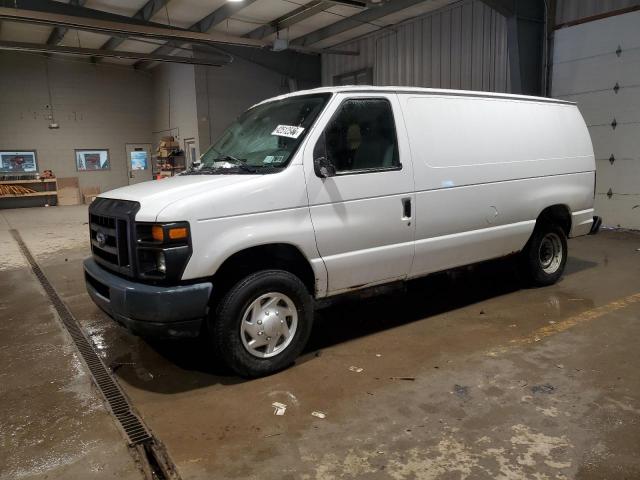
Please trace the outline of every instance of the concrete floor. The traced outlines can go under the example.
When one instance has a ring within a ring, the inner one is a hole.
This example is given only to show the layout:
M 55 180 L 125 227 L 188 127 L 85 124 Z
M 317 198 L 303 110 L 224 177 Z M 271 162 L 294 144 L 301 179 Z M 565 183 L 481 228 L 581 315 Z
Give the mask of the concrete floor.
M 55 311 L 10 234 L 4 215 L 0 214 L 0 357 L 0 479 L 60 478 L 140 480 L 142 476 L 111 416 L 105 408 L 100 394 L 96 391 L 75 347 L 67 333 L 63 330 Z M 68 219 L 63 216 L 54 216 L 55 224 L 49 223 L 48 228 L 52 233 L 39 232 L 38 243 L 43 250 L 38 250 L 38 260 L 59 251 Z M 15 212 L 27 221 L 49 222 L 49 217 L 42 214 L 54 212 L 44 208 Z M 82 223 L 79 218 L 73 218 L 74 223 Z
M 227 478 L 294 479 L 366 478 L 371 479 L 633 479 L 640 478 L 640 354 L 640 234 L 606 231 L 597 236 L 571 240 L 566 276 L 557 285 L 542 289 L 521 289 L 508 261 L 494 262 L 469 270 L 413 282 L 407 292 L 396 292 L 373 298 L 343 300 L 319 312 L 308 350 L 294 367 L 268 378 L 243 382 L 209 361 L 209 351 L 197 342 L 150 343 L 126 333 L 93 305 L 84 291 L 80 260 L 88 254 L 85 206 L 0 212 L 7 223 L 20 232 L 48 276 L 84 328 L 153 433 L 164 444 L 183 479 Z M 3 323 L 0 333 L 0 425 L 0 478 L 15 478 L 18 465 L 49 454 L 58 444 L 37 442 L 42 428 L 57 420 L 56 408 L 78 396 L 34 397 L 20 404 L 21 414 L 33 420 L 18 420 L 12 412 L 19 389 L 28 389 L 31 376 L 63 383 L 55 388 L 72 391 L 81 375 L 86 388 L 86 372 L 77 373 L 78 362 L 59 362 L 54 371 L 46 367 L 51 351 L 30 348 L 40 331 L 24 307 L 36 294 L 18 254 L 3 255 L 12 245 L 3 238 L 2 282 L 11 294 L 2 293 Z M 58 441 L 87 468 L 97 460 L 111 476 L 136 473 L 115 428 L 104 424 L 104 411 L 92 393 L 91 414 L 76 417 L 75 424 L 61 431 Z M 91 434 L 93 440 L 109 447 L 102 457 L 71 447 L 65 436 Z M 274 400 L 288 405 L 284 416 L 273 415 Z M 62 337 L 48 318 L 47 329 L 59 342 Z M 22 320 L 32 322 L 33 328 L 14 328 Z M 52 470 L 48 478 L 71 478 Z M 10 435 L 22 424 L 19 441 Z M 314 410 L 326 413 L 324 420 L 311 415 Z M 46 470 L 30 472 L 35 478 Z

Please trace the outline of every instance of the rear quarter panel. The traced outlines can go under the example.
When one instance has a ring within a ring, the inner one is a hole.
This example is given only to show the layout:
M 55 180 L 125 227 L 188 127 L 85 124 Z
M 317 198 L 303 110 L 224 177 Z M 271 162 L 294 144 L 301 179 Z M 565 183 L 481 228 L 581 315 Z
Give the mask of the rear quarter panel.
M 533 231 L 537 217 L 544 208 L 558 204 L 566 205 L 571 212 L 592 213 L 595 164 L 589 133 L 577 107 L 567 104 L 506 99 L 400 94 L 400 98 L 410 143 L 415 172 L 416 194 L 416 253 L 412 272 L 414 276 L 510 254 L 522 249 Z

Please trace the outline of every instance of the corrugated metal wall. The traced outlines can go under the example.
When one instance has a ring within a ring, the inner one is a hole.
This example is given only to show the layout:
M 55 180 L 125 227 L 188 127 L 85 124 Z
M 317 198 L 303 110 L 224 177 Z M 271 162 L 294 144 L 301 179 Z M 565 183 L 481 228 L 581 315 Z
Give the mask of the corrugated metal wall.
M 612 11 L 640 5 L 640 0 L 557 0 L 556 15 L 556 25 L 557 25 Z
M 340 48 L 359 50 L 360 56 L 322 55 L 322 73 L 323 85 L 333 85 L 333 76 L 373 66 L 375 85 L 396 85 L 508 92 L 510 87 L 507 47 L 507 28 L 505 18 L 478 0 L 465 0 L 418 18 L 403 23 L 395 27 L 395 31 L 384 30 L 341 45 Z

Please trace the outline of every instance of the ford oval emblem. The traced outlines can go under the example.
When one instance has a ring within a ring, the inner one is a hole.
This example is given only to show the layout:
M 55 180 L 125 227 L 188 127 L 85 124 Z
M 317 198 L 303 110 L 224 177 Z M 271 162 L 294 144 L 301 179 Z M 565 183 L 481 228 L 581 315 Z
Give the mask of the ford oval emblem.
M 105 244 L 107 239 L 105 234 L 102 232 L 97 232 L 96 234 L 96 238 L 97 242 L 100 247 L 104 247 Z

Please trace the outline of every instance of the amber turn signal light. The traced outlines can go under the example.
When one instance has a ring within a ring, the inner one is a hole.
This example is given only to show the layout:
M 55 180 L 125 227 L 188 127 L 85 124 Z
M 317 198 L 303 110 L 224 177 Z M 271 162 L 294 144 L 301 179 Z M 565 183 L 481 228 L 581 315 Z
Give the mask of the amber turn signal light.
M 184 227 L 180 226 L 171 227 L 160 225 L 153 225 L 151 228 L 151 235 L 154 241 L 161 243 L 168 241 L 179 240 L 187 239 L 189 234 L 188 231 L 188 227 Z
M 169 239 L 174 240 L 183 239 L 187 238 L 188 235 L 187 228 L 183 227 L 178 227 L 176 228 L 170 228 L 168 231 L 168 235 Z
M 164 241 L 164 234 L 162 226 L 153 225 L 151 229 L 152 237 L 155 241 L 162 242 Z

